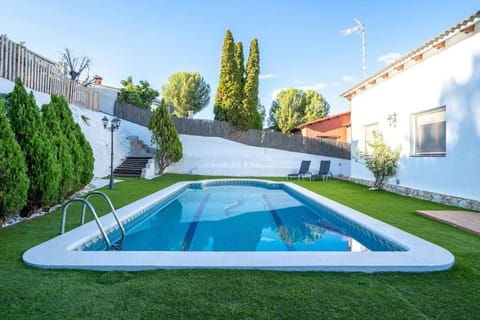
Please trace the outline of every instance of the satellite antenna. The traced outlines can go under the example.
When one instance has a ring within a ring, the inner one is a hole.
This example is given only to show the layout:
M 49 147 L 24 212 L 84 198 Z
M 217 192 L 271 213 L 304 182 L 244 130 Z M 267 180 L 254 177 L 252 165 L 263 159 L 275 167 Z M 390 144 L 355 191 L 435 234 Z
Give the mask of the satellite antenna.
M 342 33 L 343 35 L 347 36 L 353 33 L 357 33 L 361 35 L 362 36 L 362 40 L 363 60 L 363 64 L 362 66 L 364 79 L 366 76 L 366 51 L 365 32 L 366 28 L 364 24 L 357 19 L 354 19 L 356 26 L 343 30 Z

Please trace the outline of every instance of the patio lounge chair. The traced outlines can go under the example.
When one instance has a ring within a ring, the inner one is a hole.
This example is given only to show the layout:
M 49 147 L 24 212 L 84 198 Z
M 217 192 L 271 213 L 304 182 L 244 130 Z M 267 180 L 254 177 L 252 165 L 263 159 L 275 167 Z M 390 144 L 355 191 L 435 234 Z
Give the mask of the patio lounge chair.
M 302 160 L 299 171 L 296 173 L 291 173 L 287 175 L 287 179 L 291 178 L 296 177 L 299 179 L 300 179 L 309 173 L 309 169 L 310 167 L 311 161 L 306 160 Z
M 313 173 L 310 177 L 310 180 L 315 180 L 315 178 L 320 177 L 325 181 L 328 180 L 328 176 L 331 175 L 330 168 L 331 161 L 329 160 L 321 160 L 320 165 L 320 167 L 318 173 L 314 174 Z

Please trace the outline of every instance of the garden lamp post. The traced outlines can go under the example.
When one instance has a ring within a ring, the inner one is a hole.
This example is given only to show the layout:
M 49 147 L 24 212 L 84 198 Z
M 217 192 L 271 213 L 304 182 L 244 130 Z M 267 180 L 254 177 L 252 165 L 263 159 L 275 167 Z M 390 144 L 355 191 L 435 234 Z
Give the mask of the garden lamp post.
M 111 155 L 110 178 L 109 189 L 113 189 L 114 184 L 113 177 L 113 132 L 120 127 L 120 119 L 116 118 L 113 118 L 110 123 L 110 126 L 108 126 L 109 122 L 109 120 L 105 115 L 102 119 L 102 122 L 105 130 L 110 130 L 111 134 Z

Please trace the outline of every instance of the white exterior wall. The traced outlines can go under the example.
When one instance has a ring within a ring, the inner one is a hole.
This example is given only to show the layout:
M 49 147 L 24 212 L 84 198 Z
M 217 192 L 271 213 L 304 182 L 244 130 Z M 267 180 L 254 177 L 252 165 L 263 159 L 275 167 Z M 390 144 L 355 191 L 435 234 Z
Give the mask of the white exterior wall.
M 114 107 L 118 94 L 118 90 L 112 89 L 112 88 L 97 86 L 91 86 L 91 89 L 99 93 L 99 110 L 102 112 L 112 115 L 114 114 Z
M 394 147 L 401 146 L 401 158 L 397 176 L 386 182 L 395 185 L 397 178 L 400 186 L 471 199 L 480 201 L 480 32 L 472 36 L 417 64 L 353 97 L 351 102 L 352 136 L 352 156 L 358 148 L 363 149 L 364 134 L 363 130 L 365 125 L 377 122 L 387 142 Z M 410 157 L 411 123 L 411 114 L 446 105 L 446 157 Z M 370 180 L 375 180 L 360 160 L 351 162 L 351 177 Z M 395 111 L 397 115 L 396 127 L 388 127 L 387 116 Z
M 293 152 L 276 149 L 250 146 L 218 137 L 209 137 L 186 135 L 179 135 L 183 149 L 183 158 L 177 163 L 170 166 L 165 171 L 169 173 L 234 176 L 279 177 L 298 171 L 302 160 L 311 160 L 310 172 L 318 172 L 321 160 L 331 160 L 331 171 L 334 176 L 350 176 L 350 160 L 333 158 L 309 154 Z M 135 135 L 146 144 L 150 143 L 151 132 L 147 128 L 128 121 L 122 121 L 120 128 L 120 133 L 122 137 L 122 141 L 126 141 L 126 136 Z

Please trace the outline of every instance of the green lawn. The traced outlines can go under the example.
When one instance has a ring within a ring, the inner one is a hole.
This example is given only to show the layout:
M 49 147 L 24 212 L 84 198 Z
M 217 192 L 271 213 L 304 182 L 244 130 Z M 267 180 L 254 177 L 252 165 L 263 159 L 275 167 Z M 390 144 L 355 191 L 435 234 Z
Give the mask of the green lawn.
M 25 250 L 57 235 L 59 230 L 60 211 L 0 230 L 0 319 L 9 319 L 226 319 L 471 319 L 480 318 L 480 237 L 456 229 L 414 214 L 415 209 L 440 209 L 448 207 L 433 203 L 404 197 L 382 191 L 372 192 L 365 187 L 338 180 L 327 181 L 297 182 L 300 185 L 444 247 L 455 255 L 456 263 L 450 271 L 430 273 L 381 273 L 373 274 L 351 273 L 291 272 L 219 270 L 162 270 L 131 273 L 33 269 L 23 264 L 21 257 Z M 130 179 L 116 184 L 114 190 L 103 189 L 117 208 L 178 181 L 205 178 L 196 176 L 167 175 L 153 180 Z M 102 213 L 108 211 L 101 199 L 91 198 Z M 67 230 L 79 222 L 73 211 L 68 220 Z

